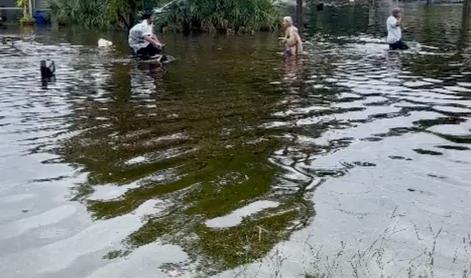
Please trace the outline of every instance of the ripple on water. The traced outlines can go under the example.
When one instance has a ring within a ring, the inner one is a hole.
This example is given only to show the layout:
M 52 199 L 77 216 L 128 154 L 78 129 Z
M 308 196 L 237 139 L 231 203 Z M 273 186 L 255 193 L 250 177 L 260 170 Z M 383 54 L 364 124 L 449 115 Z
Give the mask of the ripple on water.
M 471 114 L 471 109 L 469 108 L 458 107 L 452 106 L 433 106 L 433 109 L 440 112 L 458 114 Z
M 163 70 L 134 64 L 87 46 L 56 45 L 22 42 L 16 44 L 27 59 L 18 59 L 12 47 L 0 45 L 1 60 L 0 81 L 4 91 L 0 96 L 0 149 L 5 158 L 15 161 L 0 161 L 5 184 L 0 190 L 8 195 L 0 199 L 0 205 L 9 216 L 1 223 L 0 238 L 9 241 L 14 237 L 30 240 L 15 243 L 15 253 L 0 252 L 0 267 L 7 276 L 61 275 L 65 273 L 82 277 L 125 276 L 162 276 L 168 274 L 162 265 L 179 270 L 179 263 L 192 264 L 191 269 L 201 269 L 204 276 L 256 261 L 264 264 L 280 246 L 287 246 L 288 277 L 293 277 L 299 263 L 311 260 L 316 256 L 301 257 L 306 243 L 312 246 L 322 243 L 335 257 L 339 243 L 361 238 L 363 243 L 375 237 L 374 233 L 393 221 L 399 225 L 398 239 L 383 246 L 400 246 L 390 261 L 398 265 L 423 252 L 417 248 L 415 223 L 422 229 L 428 228 L 426 221 L 448 225 L 447 241 L 467 231 L 469 210 L 466 201 L 469 191 L 470 96 L 471 85 L 466 81 L 471 73 L 457 55 L 415 45 L 410 53 L 390 53 L 382 40 L 367 35 L 335 38 L 314 37 L 306 59 L 297 65 L 283 65 L 265 39 L 258 43 L 258 34 L 243 44 L 244 52 L 234 44 L 245 38 L 199 41 L 203 36 L 186 38 L 173 47 L 182 60 Z M 57 81 L 42 85 L 37 78 L 38 53 L 50 53 L 50 58 L 60 61 Z M 212 48 L 219 43 L 225 44 L 226 51 L 213 53 Z M 20 212 L 25 203 L 33 206 L 27 213 Z M 74 178 L 74 171 L 84 173 L 80 180 Z M 81 201 L 72 206 L 64 198 Z M 77 227 L 66 226 L 77 217 Z M 76 208 L 80 205 L 88 211 L 83 214 Z M 360 249 L 360 243 L 345 251 Z
M 279 206 L 279 202 L 269 201 L 257 201 L 247 205 L 241 208 L 234 211 L 227 215 L 211 219 L 206 220 L 205 225 L 210 228 L 226 228 L 233 227 L 238 225 L 242 222 L 244 218 L 255 214 L 269 208 L 275 208 Z
M 471 129 L 469 125 L 460 124 L 458 125 L 438 125 L 428 128 L 429 131 L 440 134 L 445 135 L 449 135 L 453 136 L 462 137 L 471 136 Z

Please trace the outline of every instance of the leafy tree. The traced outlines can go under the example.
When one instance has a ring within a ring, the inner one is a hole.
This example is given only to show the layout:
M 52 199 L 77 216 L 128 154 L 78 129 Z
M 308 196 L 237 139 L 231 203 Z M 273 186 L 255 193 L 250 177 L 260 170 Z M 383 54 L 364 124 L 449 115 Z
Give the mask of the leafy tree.
M 16 0 L 16 6 L 23 9 L 23 16 L 20 20 L 20 21 L 22 24 L 27 23 L 34 23 L 34 20 L 32 16 L 32 9 L 30 0 Z

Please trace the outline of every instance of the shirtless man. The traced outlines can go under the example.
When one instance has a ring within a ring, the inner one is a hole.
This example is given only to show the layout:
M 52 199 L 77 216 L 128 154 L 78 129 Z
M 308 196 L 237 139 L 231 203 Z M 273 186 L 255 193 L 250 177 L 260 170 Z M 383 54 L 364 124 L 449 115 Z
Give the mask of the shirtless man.
M 283 18 L 283 22 L 282 24 L 285 31 L 285 36 L 281 38 L 280 39 L 284 45 L 285 47 L 285 55 L 288 56 L 293 56 L 302 55 L 303 53 L 303 47 L 302 40 L 299 34 L 298 30 L 293 24 L 293 19 L 288 16 Z

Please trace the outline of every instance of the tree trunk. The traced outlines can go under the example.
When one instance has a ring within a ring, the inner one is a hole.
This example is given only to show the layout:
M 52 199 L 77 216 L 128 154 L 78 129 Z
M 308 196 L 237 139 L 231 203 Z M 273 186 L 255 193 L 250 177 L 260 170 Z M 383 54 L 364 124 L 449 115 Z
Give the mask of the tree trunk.
M 469 25 L 471 9 L 471 0 L 464 0 L 464 1 L 462 9 L 462 23 L 460 33 L 460 35 L 458 39 L 458 48 L 459 52 L 463 51 L 466 47 L 468 38 Z
M 304 12 L 303 5 L 304 0 L 297 0 L 296 15 L 296 21 L 300 36 L 302 36 L 304 25 L 304 21 L 303 16 Z
M 463 7 L 463 20 L 465 17 L 469 17 L 469 14 L 471 10 L 471 0 L 464 0 Z
M 471 0 L 464 0 L 462 14 L 462 29 L 466 30 L 465 32 L 465 34 L 468 29 L 470 17 L 471 9 Z
M 118 11 L 118 16 L 119 20 L 123 23 L 124 27 L 125 28 L 128 33 L 132 27 L 131 24 L 133 23 L 128 22 L 128 20 L 119 12 Z
M 33 3 L 32 1 L 34 0 L 29 0 L 28 3 L 28 10 L 29 14 L 28 14 L 31 19 L 33 15 Z

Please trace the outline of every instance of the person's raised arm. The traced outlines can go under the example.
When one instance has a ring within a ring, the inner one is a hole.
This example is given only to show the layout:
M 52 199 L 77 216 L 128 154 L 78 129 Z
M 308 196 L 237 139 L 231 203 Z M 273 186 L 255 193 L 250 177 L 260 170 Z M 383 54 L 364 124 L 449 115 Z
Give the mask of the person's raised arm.
M 396 26 L 401 26 L 402 20 L 402 19 L 403 18 L 399 17 L 397 18 L 396 19 Z
M 387 23 L 391 28 L 395 28 L 394 29 L 400 26 L 401 24 L 400 19 L 399 19 L 395 17 L 391 17 L 390 20 L 389 19 Z

